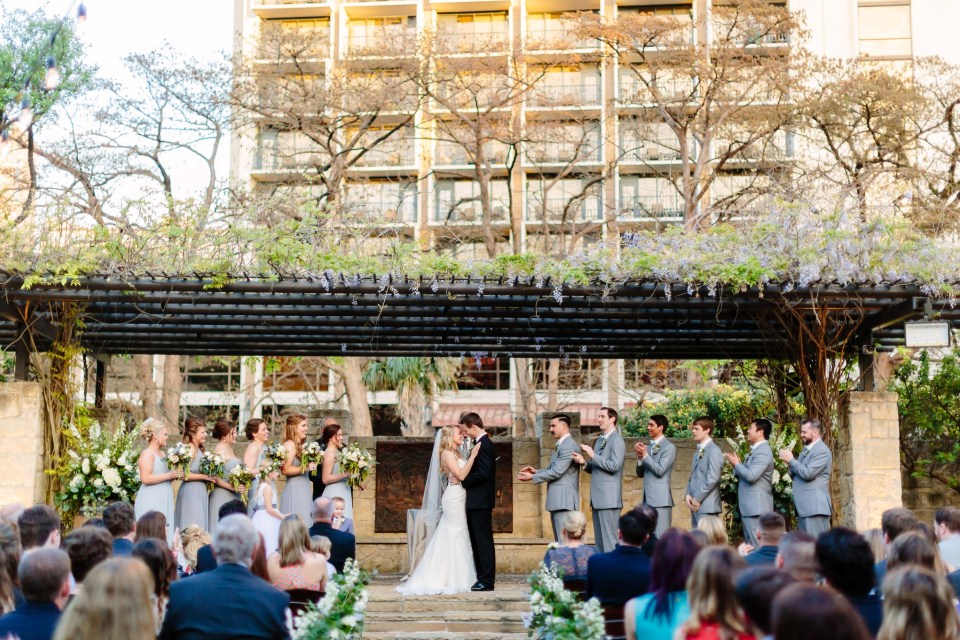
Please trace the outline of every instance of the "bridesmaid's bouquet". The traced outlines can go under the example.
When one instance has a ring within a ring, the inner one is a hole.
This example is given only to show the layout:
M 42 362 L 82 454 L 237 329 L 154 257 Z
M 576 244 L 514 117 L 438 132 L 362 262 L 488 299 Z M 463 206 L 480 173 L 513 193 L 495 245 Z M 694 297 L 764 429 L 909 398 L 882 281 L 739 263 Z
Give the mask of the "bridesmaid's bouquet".
M 260 473 L 261 477 L 266 477 L 270 473 L 281 469 L 286 459 L 286 449 L 279 443 L 266 444 L 264 450 L 264 462 L 267 463 L 265 470 Z
M 184 472 L 184 480 L 189 479 L 189 474 L 191 459 L 191 447 L 186 443 L 180 442 L 167 449 L 166 456 L 166 462 L 169 469 L 178 469 Z
M 222 456 L 214 452 L 203 452 L 199 464 L 199 469 L 200 473 L 208 475 L 215 478 L 219 478 L 223 477 L 225 460 Z M 212 483 L 208 487 L 208 491 L 212 491 Z
M 373 458 L 369 451 L 355 443 L 351 443 L 340 452 L 340 471 L 350 474 L 347 480 L 348 485 L 352 487 L 357 487 L 367 480 L 371 470 L 374 465 Z
M 304 468 L 302 473 L 306 473 L 308 465 L 315 463 L 318 464 L 321 462 L 323 456 L 323 452 L 318 442 L 314 441 L 304 446 L 301 455 L 301 466 Z
M 256 477 L 254 473 L 242 463 L 233 467 L 229 473 L 227 479 L 233 487 L 235 492 L 239 493 L 241 499 L 246 506 L 248 499 L 246 490 L 241 491 L 241 488 L 249 488 Z

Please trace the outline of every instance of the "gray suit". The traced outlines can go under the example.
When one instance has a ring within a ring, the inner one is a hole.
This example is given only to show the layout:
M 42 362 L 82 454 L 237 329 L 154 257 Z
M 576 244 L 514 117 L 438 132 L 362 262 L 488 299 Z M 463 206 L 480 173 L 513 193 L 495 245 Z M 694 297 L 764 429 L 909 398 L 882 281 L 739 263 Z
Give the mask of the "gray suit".
M 595 456 L 586 462 L 584 470 L 592 475 L 590 493 L 595 537 L 597 549 L 600 553 L 612 551 L 616 546 L 619 518 L 622 507 L 622 477 L 625 458 L 625 443 L 615 428 L 607 436 L 599 438 L 595 443 Z
M 746 542 L 758 549 L 756 533 L 759 526 L 759 516 L 773 510 L 772 483 L 774 464 L 773 452 L 768 442 L 763 440 L 732 470 L 738 479 L 738 503 Z
M 699 519 L 706 515 L 718 515 L 722 512 L 719 487 L 723 461 L 723 455 L 721 449 L 712 439 L 702 450 L 694 453 L 692 469 L 686 492 L 701 504 L 698 512 L 692 514 L 692 526 L 696 526 Z
M 549 466 L 536 472 L 531 479 L 536 484 L 548 482 L 545 508 L 551 513 L 551 517 L 555 540 L 560 542 L 560 533 L 565 512 L 579 509 L 579 465 L 572 464 L 572 456 L 580 450 L 579 445 L 570 437 L 566 437 L 557 447 L 556 451 L 552 454 Z
M 671 479 L 672 471 L 676 458 L 676 448 L 668 439 L 664 438 L 656 445 L 649 443 L 647 450 L 647 454 L 642 460 L 638 460 L 636 470 L 637 475 L 643 479 L 643 495 L 642 502 L 654 508 L 658 514 L 656 534 L 659 539 L 670 527 L 672 519 L 672 509 L 674 502 L 671 490 Z
M 799 519 L 799 528 L 816 536 L 830 529 L 830 519 L 832 512 L 829 483 L 832 466 L 832 455 L 828 447 L 822 440 L 818 440 L 787 465 L 793 481 L 793 495 Z

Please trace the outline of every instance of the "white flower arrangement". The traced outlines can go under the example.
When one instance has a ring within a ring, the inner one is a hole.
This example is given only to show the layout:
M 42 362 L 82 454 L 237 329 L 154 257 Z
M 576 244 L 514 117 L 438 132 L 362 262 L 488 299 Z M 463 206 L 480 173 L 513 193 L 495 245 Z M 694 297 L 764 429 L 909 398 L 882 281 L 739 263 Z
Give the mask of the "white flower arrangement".
M 531 574 L 529 580 L 531 587 L 530 603 L 531 611 L 528 634 L 530 638 L 547 639 L 582 640 L 598 640 L 603 637 L 605 629 L 602 609 L 598 600 L 593 598 L 581 603 L 576 594 L 564 588 L 562 576 L 558 567 L 548 567 L 542 562 L 538 570 Z
M 246 490 L 241 491 L 241 488 L 249 488 L 256 476 L 254 472 L 248 468 L 242 462 L 232 468 L 228 475 L 228 480 L 236 492 L 240 494 L 241 499 L 246 506 L 248 499 Z
M 369 451 L 355 443 L 351 443 L 340 451 L 340 468 L 341 472 L 350 474 L 347 480 L 350 487 L 357 487 L 367 480 L 374 464 L 373 457 Z
M 307 467 L 311 464 L 319 464 L 322 460 L 323 452 L 318 442 L 314 441 L 307 444 L 303 447 L 301 455 L 301 465 L 303 468 L 303 473 L 307 473 Z
M 369 581 L 369 574 L 361 569 L 353 559 L 348 559 L 342 571 L 329 580 L 324 597 L 315 605 L 311 605 L 294 620 L 290 629 L 292 640 L 318 640 L 330 638 L 360 639 L 363 631 L 365 609 L 368 601 L 367 585 Z
M 264 461 L 259 476 L 265 478 L 274 471 L 279 471 L 286 460 L 286 450 L 281 443 L 271 443 L 264 446 Z
M 219 478 L 223 476 L 225 461 L 222 456 L 214 452 L 203 452 L 199 462 L 199 469 L 201 473 Z
M 189 478 L 192 451 L 189 445 L 183 442 L 178 442 L 167 449 L 166 456 L 166 461 L 168 468 L 172 470 L 177 469 L 183 471 L 185 480 Z

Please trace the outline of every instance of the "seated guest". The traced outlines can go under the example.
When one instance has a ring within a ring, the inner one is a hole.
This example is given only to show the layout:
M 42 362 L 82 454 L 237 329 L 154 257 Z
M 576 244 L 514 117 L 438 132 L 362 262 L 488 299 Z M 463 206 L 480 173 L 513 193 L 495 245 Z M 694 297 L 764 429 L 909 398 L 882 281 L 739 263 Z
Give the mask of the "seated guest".
M 199 526 L 191 524 L 185 527 L 180 533 L 180 537 L 182 545 L 182 553 L 177 556 L 179 568 L 182 575 L 191 575 L 196 572 L 199 549 L 211 543 L 211 535 Z
M 596 597 L 602 605 L 622 605 L 632 598 L 647 593 L 649 586 L 651 561 L 640 549 L 652 530 L 650 520 L 637 510 L 626 513 L 619 518 L 618 544 L 614 550 L 606 553 L 597 553 L 588 559 L 586 597 Z
M 668 529 L 656 546 L 651 565 L 649 593 L 633 599 L 627 603 L 624 613 L 625 633 L 627 640 L 671 640 L 677 628 L 689 615 L 686 588 L 686 582 L 700 548 L 691 535 L 677 529 Z
M 14 524 L 0 520 L 0 614 L 8 613 L 18 607 L 23 601 L 22 593 L 18 585 L 17 572 L 21 557 L 21 549 L 19 537 Z
M 11 525 L 17 525 L 18 519 L 20 515 L 26 508 L 22 503 L 8 503 L 0 506 L 0 523 L 5 523 Z
M 658 539 L 656 532 L 659 520 L 659 514 L 655 508 L 645 503 L 642 503 L 633 508 L 643 513 L 652 523 L 653 528 L 647 540 L 641 548 L 645 555 L 652 559 Z
M 146 538 L 155 538 L 164 540 L 166 543 L 166 517 L 162 512 L 156 511 L 148 511 L 141 516 L 136 522 L 135 529 L 134 544 Z
M 872 550 L 866 540 L 858 533 L 849 529 L 838 527 L 818 535 L 815 549 L 820 571 L 827 583 L 847 599 L 863 620 L 872 638 L 877 636 L 883 618 L 882 603 L 879 596 L 872 592 L 875 585 L 875 576 Z
M 852 607 L 847 599 L 829 587 L 820 587 L 805 583 L 796 583 L 785 588 L 774 598 L 772 614 L 773 636 L 776 640 L 808 640 L 812 639 L 847 640 L 867 640 L 871 637 L 861 618 Z
M 133 506 L 124 502 L 116 502 L 109 505 L 104 509 L 103 516 L 106 528 L 113 538 L 113 556 L 129 556 L 134 545 L 133 540 L 135 536 L 136 523 Z
M 549 567 L 558 566 L 563 570 L 563 580 L 586 580 L 587 568 L 587 563 L 590 557 L 597 553 L 596 547 L 582 543 L 582 538 L 586 530 L 587 521 L 583 513 L 579 511 L 569 511 L 564 514 L 562 522 L 561 534 L 562 546 L 547 549 L 543 562 Z
M 675 638 L 690 640 L 715 640 L 719 638 L 738 640 L 754 640 L 748 632 L 748 625 L 736 601 L 733 581 L 735 573 L 746 567 L 743 558 L 729 546 L 714 545 L 703 549 L 697 556 L 687 582 L 688 603 L 691 616 L 680 626 Z
M 863 533 L 864 537 L 869 543 L 874 554 L 875 562 L 876 564 L 885 560 L 887 552 L 887 550 L 882 529 L 878 528 L 872 528 Z
M 909 509 L 899 507 L 889 509 L 883 512 L 881 518 L 881 527 L 884 537 L 885 547 L 889 556 L 889 550 L 896 538 L 905 533 L 917 530 L 920 522 Z M 881 585 L 886 571 L 886 558 L 875 564 L 876 585 Z
M 879 640 L 960 640 L 960 618 L 955 607 L 953 591 L 942 577 L 929 569 L 917 566 L 893 567 L 892 562 L 888 569 L 888 574 L 883 584 L 883 622 L 878 636 Z
M 329 562 L 332 546 L 330 540 L 324 536 L 310 536 L 311 547 L 314 552 L 324 556 L 327 561 L 327 574 L 328 580 L 334 576 L 337 572 L 335 567 Z
M 70 594 L 70 560 L 66 553 L 58 549 L 48 548 L 36 550 L 23 558 L 18 571 L 19 580 L 25 601 L 16 610 L 0 617 L 0 638 L 14 637 L 20 640 L 49 640 L 53 637 L 54 631 Z
M 151 599 L 156 623 L 156 630 L 159 631 L 166 609 L 169 598 L 169 588 L 171 583 L 178 579 L 177 566 L 172 554 L 163 540 L 155 538 L 149 538 L 136 543 L 131 553 L 131 557 L 139 559 L 144 562 L 150 571 L 153 581 L 153 595 Z
M 775 565 L 780 539 L 786 534 L 786 521 L 779 513 L 769 512 L 762 515 L 758 518 L 757 540 L 759 544 L 758 548 L 745 555 L 745 561 L 748 566 Z
M 790 574 L 793 579 L 800 582 L 813 583 L 817 580 L 818 568 L 815 552 L 815 545 L 816 539 L 812 534 L 802 531 L 793 531 L 781 538 L 775 563 L 776 567 Z
M 934 525 L 941 557 L 951 572 L 960 569 L 960 509 L 953 507 L 944 507 L 936 511 L 934 519 Z
M 936 545 L 919 531 L 911 531 L 898 536 L 891 546 L 887 559 L 886 570 L 891 571 L 895 568 L 911 565 L 923 567 L 931 570 L 941 576 L 946 576 L 947 572 Z
M 689 532 L 696 542 L 701 549 L 705 548 L 711 545 L 708 535 L 701 529 L 695 528 Z
M 740 573 L 735 582 L 735 592 L 737 600 L 746 617 L 748 623 L 757 638 L 764 638 L 772 635 L 772 623 L 771 616 L 773 601 L 777 594 L 782 590 L 796 581 L 787 573 L 770 566 L 752 566 Z
M 257 639 L 285 639 L 289 637 L 286 625 L 286 614 L 290 597 L 255 576 L 249 570 L 258 541 L 258 533 L 248 517 L 233 514 L 220 522 L 213 538 L 213 550 L 219 564 L 217 569 L 172 584 L 167 611 L 158 640 L 229 640 L 234 638 Z
M 197 549 L 196 559 L 195 573 L 200 573 L 211 570 L 216 569 L 216 562 L 213 556 L 211 545 L 209 543 Z M 217 515 L 219 521 L 230 515 L 239 514 L 247 514 L 248 509 L 239 498 L 227 502 L 219 507 Z
M 705 515 L 698 520 L 696 528 L 705 533 L 708 541 L 708 545 L 725 545 L 729 544 L 724 523 L 720 517 L 713 515 Z
M 45 505 L 36 505 L 21 512 L 17 520 L 17 525 L 20 537 L 22 552 L 25 554 L 34 548 L 46 547 L 59 548 L 61 543 L 61 534 L 60 530 L 61 524 L 59 517 L 53 509 Z
M 311 514 L 313 522 L 309 530 L 309 536 L 319 535 L 327 537 L 331 542 L 332 546 L 330 560 L 338 572 L 342 572 L 347 558 L 356 558 L 356 541 L 354 535 L 335 529 L 331 524 L 334 508 L 330 498 L 320 497 L 314 501 Z
M 292 514 L 285 517 L 281 523 L 279 535 L 279 550 L 268 557 L 268 571 L 274 586 L 282 591 L 303 590 L 324 592 L 327 580 L 326 565 L 326 557 L 312 552 L 307 526 L 297 514 Z
M 71 570 L 76 584 L 74 593 L 78 593 L 88 573 L 96 566 L 109 558 L 113 553 L 112 538 L 107 530 L 99 527 L 83 526 L 70 532 L 64 539 L 64 549 L 70 558 Z
M 335 528 L 339 530 L 355 536 L 354 522 L 352 518 L 346 517 L 344 513 L 345 509 L 345 501 L 342 497 L 336 496 L 331 499 L 334 505 L 334 513 L 331 524 Z
M 90 571 L 83 588 L 64 612 L 54 636 L 55 640 L 155 640 L 155 624 L 150 601 L 151 579 L 148 569 L 141 561 L 120 557 L 108 559 Z

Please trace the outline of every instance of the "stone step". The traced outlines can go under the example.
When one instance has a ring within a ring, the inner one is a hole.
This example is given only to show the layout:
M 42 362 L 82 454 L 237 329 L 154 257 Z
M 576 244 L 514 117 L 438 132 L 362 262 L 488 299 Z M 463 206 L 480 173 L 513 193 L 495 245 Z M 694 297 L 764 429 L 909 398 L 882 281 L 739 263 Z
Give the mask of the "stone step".
M 496 612 L 474 611 L 420 612 L 413 613 L 399 612 L 383 612 L 367 611 L 365 618 L 365 630 L 372 632 L 448 632 L 491 633 L 495 634 L 512 633 L 523 633 L 525 628 L 519 611 Z

